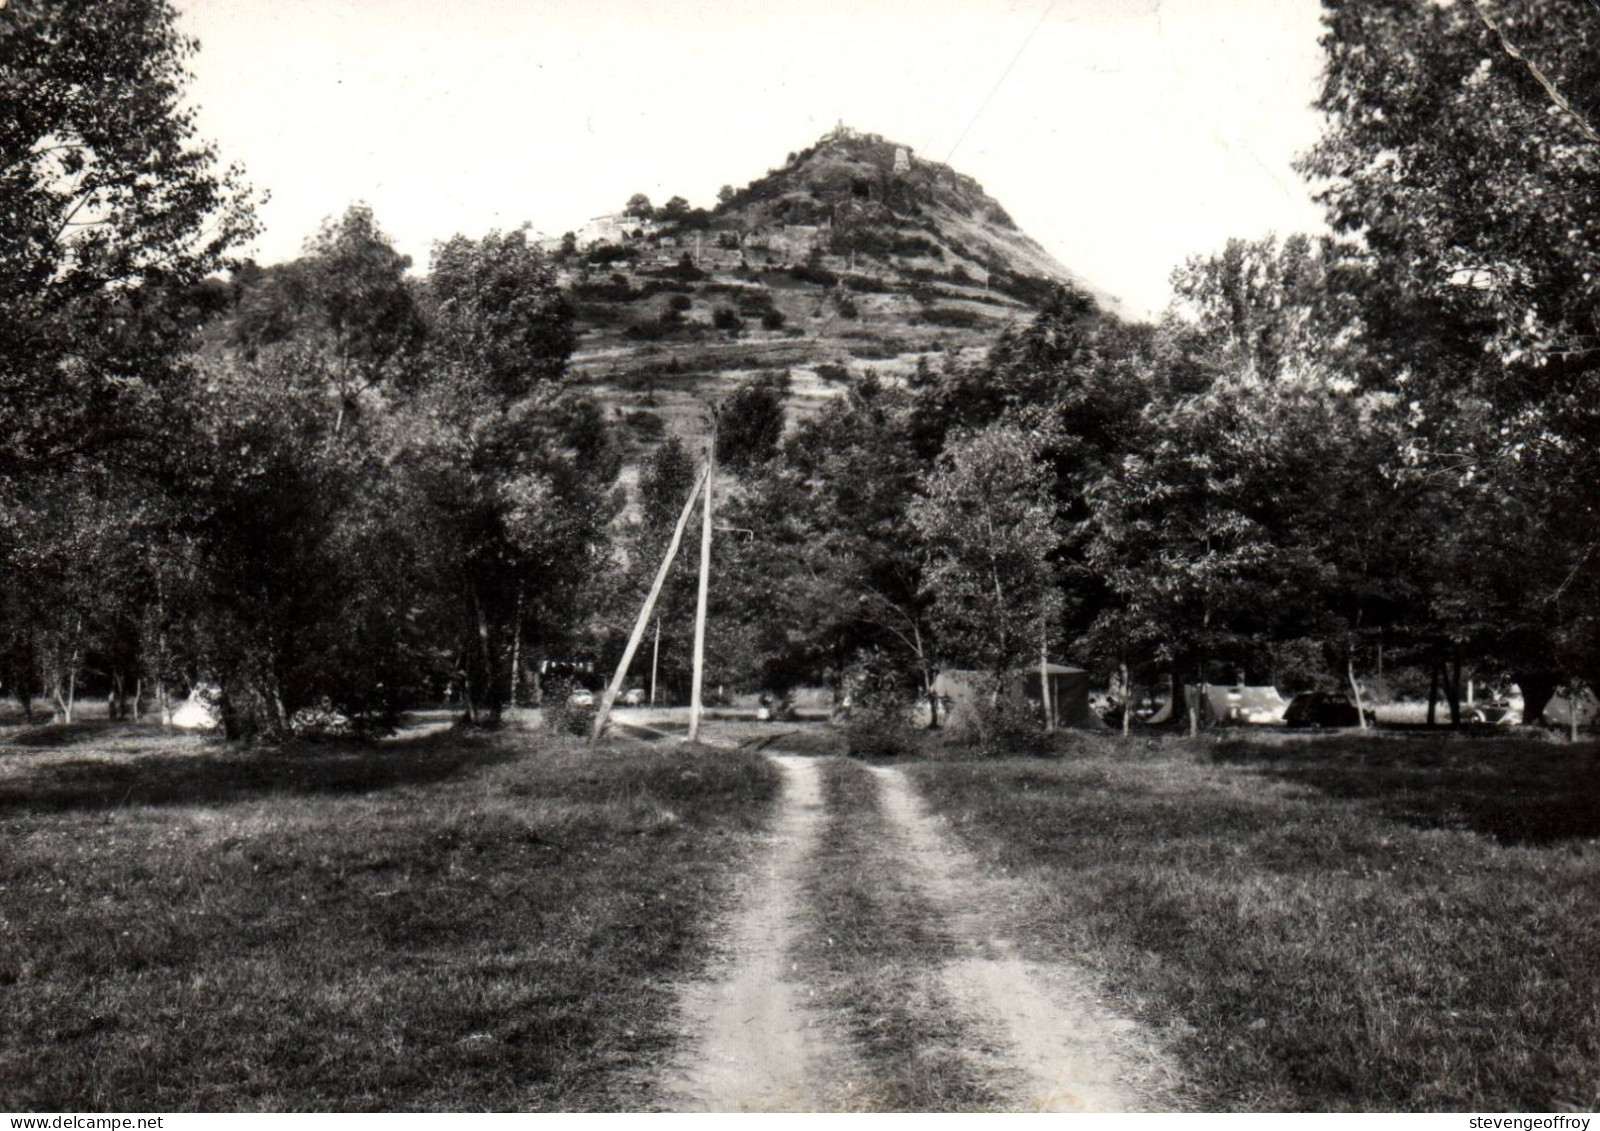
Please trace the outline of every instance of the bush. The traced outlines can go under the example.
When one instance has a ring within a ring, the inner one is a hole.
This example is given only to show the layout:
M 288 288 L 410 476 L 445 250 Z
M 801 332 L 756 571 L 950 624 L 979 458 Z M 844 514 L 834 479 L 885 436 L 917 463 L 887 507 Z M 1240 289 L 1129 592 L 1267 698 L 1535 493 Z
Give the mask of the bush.
M 859 311 L 853 299 L 843 290 L 835 292 L 833 300 L 834 305 L 839 317 L 849 320 L 859 317 Z
M 692 308 L 692 300 L 688 295 L 680 293 L 673 293 L 668 300 L 668 308 L 681 312 L 686 312 Z
M 951 307 L 930 307 L 921 313 L 921 319 L 926 323 L 939 326 L 959 328 L 973 328 L 983 324 L 984 319 L 974 311 Z
M 733 309 L 719 306 L 713 310 L 712 323 L 715 329 L 736 332 L 743 328 L 743 321 Z
M 543 719 L 545 728 L 553 733 L 587 736 L 593 724 L 596 708 L 574 706 L 570 701 L 570 696 L 577 685 L 572 679 L 558 678 L 546 681 L 542 688 Z
M 818 266 L 806 265 L 795 265 L 789 269 L 790 276 L 797 281 L 814 284 L 825 287 L 834 287 L 838 281 L 838 277 L 834 272 Z
M 606 244 L 602 244 L 590 250 L 584 257 L 587 262 L 594 265 L 607 265 L 623 261 L 632 260 L 639 258 L 639 252 L 636 248 Z
M 786 321 L 784 314 L 775 308 L 770 308 L 761 313 L 761 326 L 767 330 L 778 330 L 782 329 Z
M 921 740 L 911 720 L 912 696 L 904 681 L 903 675 L 891 661 L 879 651 L 874 650 L 862 656 L 845 679 L 854 707 L 844 726 L 847 751 L 854 757 L 896 757 L 918 753 Z
M 1044 730 L 1039 708 L 1028 700 L 1013 696 L 1001 696 L 997 702 L 990 702 L 986 695 L 975 706 L 976 718 L 969 737 L 976 753 L 984 757 L 1038 756 L 1051 752 L 1052 743 Z
M 910 703 L 903 702 L 863 708 L 854 711 L 845 723 L 844 732 L 847 751 L 850 756 L 864 758 L 888 758 L 915 755 L 920 751 L 921 732 L 910 722 Z

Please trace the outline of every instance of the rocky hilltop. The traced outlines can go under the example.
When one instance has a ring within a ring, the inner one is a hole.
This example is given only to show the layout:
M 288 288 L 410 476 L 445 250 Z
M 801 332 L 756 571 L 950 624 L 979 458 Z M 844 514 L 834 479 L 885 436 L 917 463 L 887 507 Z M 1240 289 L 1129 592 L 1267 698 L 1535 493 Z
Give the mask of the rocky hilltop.
M 1063 266 L 1023 232 L 975 180 L 938 162 L 923 161 L 907 146 L 841 126 L 742 189 L 724 189 L 716 209 L 694 209 L 678 198 L 656 209 L 640 199 L 550 243 L 570 286 L 583 334 L 572 372 L 610 404 L 643 450 L 673 431 L 688 437 L 703 432 L 703 401 L 747 378 L 764 373 L 788 373 L 791 412 L 805 414 L 870 369 L 891 380 L 952 354 L 985 350 L 1007 326 L 1024 323 L 1059 284 L 1076 288 L 1114 314 L 1117 301 Z

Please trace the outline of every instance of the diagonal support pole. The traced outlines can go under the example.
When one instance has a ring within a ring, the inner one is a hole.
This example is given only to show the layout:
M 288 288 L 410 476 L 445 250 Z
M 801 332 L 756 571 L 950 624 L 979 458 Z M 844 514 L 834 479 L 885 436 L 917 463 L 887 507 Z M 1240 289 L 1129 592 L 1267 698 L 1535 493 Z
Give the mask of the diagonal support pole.
M 616 698 L 619 693 L 680 544 L 695 503 L 707 478 L 709 467 L 702 470 L 685 504 L 651 589 L 640 611 L 624 653 L 613 677 L 605 691 L 595 719 L 590 740 L 591 745 L 595 744 L 603 731 Z

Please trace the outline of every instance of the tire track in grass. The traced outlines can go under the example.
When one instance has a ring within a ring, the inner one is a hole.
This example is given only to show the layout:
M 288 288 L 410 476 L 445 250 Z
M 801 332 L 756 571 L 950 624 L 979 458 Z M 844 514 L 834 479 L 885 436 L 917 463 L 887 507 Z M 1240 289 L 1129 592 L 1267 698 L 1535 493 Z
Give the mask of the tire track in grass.
M 798 941 L 799 965 L 815 986 L 829 1020 L 858 1058 L 859 1070 L 844 1086 L 850 1111 L 987 1111 L 1004 1109 L 1006 1093 L 1021 1081 L 1005 1065 L 1000 1046 L 975 1024 L 950 991 L 942 970 L 960 955 L 960 944 L 945 928 L 941 909 L 931 904 L 915 880 L 892 822 L 883 811 L 878 780 L 860 764 L 831 758 L 821 764 L 827 815 L 817 852 L 806 871 L 804 893 L 809 914 Z
M 682 1005 L 690 1035 L 687 1064 L 667 1086 L 671 1107 L 683 1111 L 817 1111 L 837 1108 L 830 1079 L 837 1079 L 843 1056 L 816 1023 L 815 1014 L 802 1010 L 792 957 L 803 874 L 823 824 L 822 791 L 816 763 L 809 758 L 775 757 L 784 774 L 784 790 L 768 841 L 727 932 L 722 966 L 714 982 L 687 987 Z
M 959 1006 L 1005 1050 L 1000 1054 L 1019 1083 L 1008 1096 L 1009 1106 L 1032 1111 L 1138 1111 L 1140 1099 L 1124 1080 L 1130 1058 L 1121 1050 L 1137 1040 L 1137 1024 L 1113 1016 L 1094 1000 L 1082 975 L 1063 965 L 1026 961 L 1003 934 L 1004 911 L 995 905 L 1002 886 L 983 879 L 969 859 L 928 816 L 902 770 L 871 767 L 882 790 L 882 808 L 898 852 L 902 871 L 936 912 L 956 942 L 957 955 L 942 968 L 946 987 Z

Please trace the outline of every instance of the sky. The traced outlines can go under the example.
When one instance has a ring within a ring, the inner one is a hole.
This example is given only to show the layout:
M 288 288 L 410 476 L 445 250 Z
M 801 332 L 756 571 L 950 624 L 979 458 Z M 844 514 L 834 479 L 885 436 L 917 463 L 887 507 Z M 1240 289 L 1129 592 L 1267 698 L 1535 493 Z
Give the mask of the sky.
M 266 230 L 249 252 L 266 264 L 294 257 L 324 219 L 364 200 L 396 245 L 424 269 L 435 241 L 527 224 L 555 236 L 644 192 L 658 204 L 674 194 L 708 207 L 722 184 L 745 185 L 841 121 L 969 173 L 1062 263 L 1121 299 L 1128 314 L 1148 317 L 1168 304 L 1170 272 L 1188 257 L 1217 251 L 1228 238 L 1322 230 L 1321 213 L 1290 163 L 1316 139 L 1320 120 L 1312 109 L 1321 61 L 1316 0 L 471 0 L 176 0 L 185 29 L 202 41 L 190 90 L 201 134 L 272 197 L 259 211 Z

